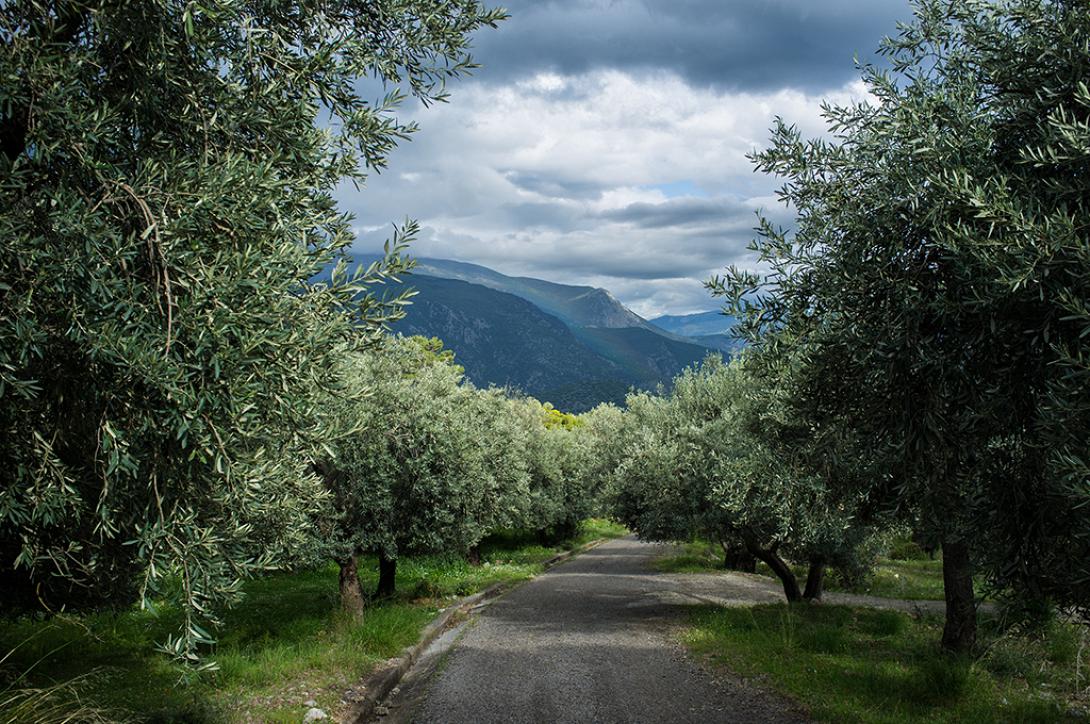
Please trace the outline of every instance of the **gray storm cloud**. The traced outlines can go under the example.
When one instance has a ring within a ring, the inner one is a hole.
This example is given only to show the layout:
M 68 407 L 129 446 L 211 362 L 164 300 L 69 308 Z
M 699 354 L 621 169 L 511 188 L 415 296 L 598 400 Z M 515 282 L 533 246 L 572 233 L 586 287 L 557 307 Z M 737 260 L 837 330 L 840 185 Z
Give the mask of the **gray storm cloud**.
M 896 22 L 909 16 L 906 0 L 557 0 L 516 0 L 504 4 L 512 16 L 501 32 L 480 35 L 477 55 L 486 66 L 480 77 L 498 83 L 546 69 L 569 75 L 607 68 L 638 69 L 670 68 L 692 84 L 735 90 L 767 91 L 788 86 L 813 92 L 847 84 L 854 76 L 853 57 L 870 62 L 882 36 L 896 32 Z

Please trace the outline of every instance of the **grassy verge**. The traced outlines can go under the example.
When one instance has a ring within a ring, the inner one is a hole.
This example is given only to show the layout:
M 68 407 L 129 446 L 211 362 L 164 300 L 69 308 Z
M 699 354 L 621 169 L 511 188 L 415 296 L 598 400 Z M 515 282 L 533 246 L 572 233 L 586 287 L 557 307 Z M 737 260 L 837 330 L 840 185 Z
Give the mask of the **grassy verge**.
M 1056 623 L 1035 636 L 1000 635 L 988 622 L 982 621 L 983 656 L 974 661 L 952 659 L 936 650 L 942 624 L 939 617 L 914 618 L 900 612 L 836 606 L 778 605 L 736 609 L 707 607 L 694 612 L 684 640 L 694 652 L 737 673 L 761 679 L 807 706 L 816 719 L 827 721 L 890 722 L 1061 722 L 1087 703 L 1090 692 L 1085 666 L 1079 671 L 1075 662 L 1085 655 L 1089 638 L 1085 626 Z
M 861 585 L 847 585 L 832 571 L 826 578 L 826 590 L 845 592 L 908 600 L 943 600 L 942 563 L 941 556 L 934 559 L 900 560 L 881 558 L 872 575 Z M 699 541 L 684 544 L 679 553 L 658 560 L 655 565 L 660 570 L 668 572 L 702 573 L 722 570 L 722 550 L 717 546 Z M 763 564 L 758 564 L 757 573 L 775 579 L 771 570 Z M 806 566 L 793 565 L 794 570 L 801 581 L 805 581 Z
M 177 627 L 177 611 L 161 610 L 156 614 L 133 610 L 64 617 L 0 619 L 0 655 L 14 649 L 0 672 L 0 691 L 4 682 L 3 673 L 29 672 L 28 683 L 37 687 L 82 676 L 82 700 L 110 710 L 115 716 L 154 722 L 275 721 L 298 722 L 306 709 L 302 702 L 313 700 L 326 711 L 336 709 L 345 690 L 380 663 L 416 641 L 423 627 L 450 599 L 479 591 L 495 583 L 524 580 L 542 571 L 542 563 L 562 550 L 600 538 L 621 536 L 628 531 L 605 520 L 586 521 L 575 540 L 556 547 L 541 546 L 526 536 L 510 534 L 485 541 L 481 547 L 482 565 L 476 567 L 457 557 L 422 557 L 401 560 L 398 569 L 398 597 L 369 606 L 362 620 L 355 621 L 340 615 L 336 566 L 267 577 L 247 583 L 245 601 L 227 613 L 216 649 L 210 655 L 220 669 L 180 684 L 188 673 L 154 651 L 154 645 Z M 361 578 L 366 590 L 377 583 L 377 561 L 361 560 Z

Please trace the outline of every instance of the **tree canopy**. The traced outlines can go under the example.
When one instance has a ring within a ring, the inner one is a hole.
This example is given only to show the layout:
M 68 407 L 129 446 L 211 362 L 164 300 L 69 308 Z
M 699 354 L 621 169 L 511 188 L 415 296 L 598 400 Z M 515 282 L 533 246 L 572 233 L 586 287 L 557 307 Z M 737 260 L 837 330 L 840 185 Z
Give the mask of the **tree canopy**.
M 785 407 L 782 390 L 787 380 L 757 377 L 740 358 L 727 364 L 712 356 L 699 368 L 690 369 L 676 379 L 671 394 L 661 397 L 643 393 L 630 396 L 621 433 L 605 446 L 616 465 L 614 495 L 618 517 L 643 537 L 660 540 L 687 540 L 698 536 L 722 544 L 728 565 L 752 571 L 754 560 L 762 560 L 781 580 L 787 600 L 820 599 L 825 568 L 831 564 L 845 570 L 857 566 L 856 550 L 873 532 L 873 519 L 864 512 L 860 493 L 841 481 L 849 475 L 847 461 L 832 474 L 829 467 L 814 465 L 809 457 L 808 436 Z M 809 585 L 801 587 L 788 561 L 810 562 Z
M 324 284 L 309 283 L 353 241 L 349 217 L 337 210 L 332 191 L 343 181 L 361 183 L 415 127 L 393 113 L 407 92 L 426 102 L 444 98 L 444 82 L 474 67 L 468 52 L 470 33 L 504 17 L 476 1 L 190 2 L 106 3 L 59 0 L 0 4 L 0 299 L 0 462 L 7 472 L 0 494 L 0 576 L 5 596 L 35 596 L 51 608 L 172 594 L 189 612 L 184 632 L 168 648 L 187 655 L 209 635 L 200 622 L 238 592 L 240 578 L 301 554 L 325 493 L 308 465 L 325 440 L 322 405 L 342 355 L 368 342 L 400 310 L 397 300 L 382 300 L 370 285 L 405 267 L 399 254 L 415 226 L 396 233 L 386 260 L 356 275 L 340 265 Z M 377 104 L 364 98 L 368 78 L 394 89 Z
M 890 69 L 864 68 L 870 100 L 826 109 L 830 138 L 807 140 L 781 120 L 774 129 L 771 148 L 755 157 L 758 168 L 786 179 L 780 196 L 797 214 L 794 229 L 780 229 L 765 220 L 754 248 L 772 273 L 762 277 L 736 270 L 710 287 L 729 298 L 729 310 L 746 316 L 750 343 L 765 359 L 801 349 L 802 374 L 793 405 L 807 419 L 837 420 L 887 470 L 868 484 L 868 496 L 901 514 L 916 515 L 943 540 L 947 590 L 946 647 L 965 651 L 973 642 L 975 621 L 971 575 L 975 568 L 1022 601 L 1045 599 L 1083 607 L 1090 598 L 1090 494 L 1086 464 L 1090 254 L 1087 242 L 1090 146 L 1090 11 L 1085 3 L 1065 0 L 978 2 L 926 0 L 915 4 L 916 19 L 882 45 Z

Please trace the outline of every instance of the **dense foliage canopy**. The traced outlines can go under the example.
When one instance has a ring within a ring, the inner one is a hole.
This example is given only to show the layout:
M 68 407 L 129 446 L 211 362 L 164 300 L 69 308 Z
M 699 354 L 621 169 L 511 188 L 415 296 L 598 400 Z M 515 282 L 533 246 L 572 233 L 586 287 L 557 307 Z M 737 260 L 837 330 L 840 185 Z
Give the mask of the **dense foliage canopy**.
M 41 2 L 0 3 L 0 347 L 0 585 L 5 597 L 36 598 L 50 608 L 166 596 L 181 601 L 190 615 L 172 650 L 186 654 L 209 635 L 197 620 L 237 593 L 240 579 L 277 561 L 289 561 L 312 542 L 310 521 L 323 504 L 324 490 L 309 465 L 324 439 L 323 398 L 336 381 L 337 362 L 399 311 L 365 289 L 401 266 L 398 237 L 387 260 L 358 276 L 338 267 L 327 284 L 307 284 L 352 241 L 350 220 L 337 210 L 331 193 L 342 180 L 362 181 L 414 127 L 393 116 L 401 91 L 373 105 L 361 95 L 365 77 L 402 85 L 425 102 L 443 97 L 443 81 L 469 69 L 468 34 L 503 17 L 473 0 L 289 2 Z
M 892 70 L 865 69 L 870 100 L 826 110 L 832 138 L 807 141 L 785 123 L 776 124 L 772 147 L 755 158 L 760 169 L 787 179 L 781 195 L 798 216 L 791 231 L 765 223 L 755 248 L 772 272 L 764 278 L 737 271 L 711 286 L 731 298 L 731 310 L 746 315 L 757 366 L 792 356 L 801 366 L 790 404 L 801 419 L 821 421 L 855 439 L 884 472 L 863 485 L 875 504 L 904 515 L 942 538 L 947 587 L 947 647 L 965 651 L 973 642 L 975 621 L 971 576 L 974 568 L 1024 603 L 1048 601 L 1085 608 L 1090 600 L 1090 476 L 1088 472 L 1090 340 L 1090 89 L 1090 5 L 1076 0 L 930 1 L 916 3 L 916 19 L 882 47 Z
M 630 396 L 621 434 L 614 438 L 609 456 L 616 463 L 614 492 L 619 518 L 646 539 L 683 540 L 700 537 L 722 543 L 728 566 L 752 570 L 753 560 L 763 560 L 782 581 L 787 599 L 820 598 L 825 567 L 831 563 L 849 571 L 857 564 L 856 549 L 871 533 L 858 491 L 842 484 L 842 478 L 811 464 L 806 456 L 808 435 L 791 420 L 782 400 L 786 380 L 778 379 L 775 387 L 749 373 L 741 359 L 725 365 L 714 357 L 676 379 L 673 391 L 664 397 L 639 394 Z M 809 585 L 803 591 L 787 561 L 810 561 Z

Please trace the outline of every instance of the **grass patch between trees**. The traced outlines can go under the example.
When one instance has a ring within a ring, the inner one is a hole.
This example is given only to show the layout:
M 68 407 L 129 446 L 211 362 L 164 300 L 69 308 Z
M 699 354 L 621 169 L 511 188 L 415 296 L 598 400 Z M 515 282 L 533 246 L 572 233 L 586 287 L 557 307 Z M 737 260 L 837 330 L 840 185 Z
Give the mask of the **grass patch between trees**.
M 841 580 L 834 570 L 830 570 L 825 582 L 825 590 L 907 600 L 943 600 L 942 558 L 941 554 L 932 560 L 928 558 L 905 560 L 882 557 L 871 575 L 860 584 L 851 584 Z M 692 573 L 723 572 L 723 553 L 719 546 L 702 541 L 684 543 L 678 553 L 662 558 L 655 562 L 655 567 L 663 572 Z M 763 562 L 757 565 L 757 574 L 779 581 L 772 572 Z M 801 565 L 792 565 L 800 581 L 805 581 L 807 569 Z
M 982 656 L 975 660 L 951 658 L 936 648 L 942 626 L 941 617 L 927 616 L 915 618 L 901 612 L 863 608 L 803 605 L 767 605 L 750 608 L 703 607 L 693 613 L 684 641 L 696 653 L 741 675 L 759 678 L 804 704 L 819 721 L 900 722 L 1060 722 L 1084 709 L 1089 694 L 1086 667 L 1078 674 L 1075 663 L 1081 649 L 1086 658 L 1087 628 L 1075 624 L 1055 623 L 1036 635 L 1000 635 L 992 622 L 982 621 Z

